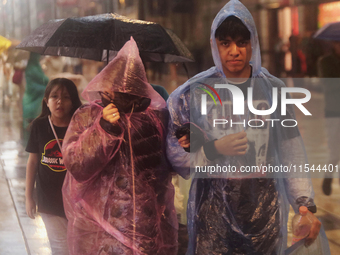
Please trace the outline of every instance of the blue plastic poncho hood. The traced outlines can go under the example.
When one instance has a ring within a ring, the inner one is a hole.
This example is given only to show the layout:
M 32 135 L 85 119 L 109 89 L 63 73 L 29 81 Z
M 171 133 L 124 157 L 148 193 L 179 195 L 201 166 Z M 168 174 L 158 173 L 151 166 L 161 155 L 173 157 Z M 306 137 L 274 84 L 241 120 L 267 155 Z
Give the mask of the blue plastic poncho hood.
M 253 78 L 260 73 L 261 69 L 261 59 L 259 43 L 258 36 L 256 28 L 255 23 L 251 14 L 245 6 L 236 0 L 232 0 L 225 5 L 219 12 L 216 16 L 213 22 L 211 29 L 211 33 L 210 37 L 211 41 L 211 46 L 213 59 L 216 67 L 224 76 L 221 62 L 215 39 L 215 31 L 219 26 L 227 17 L 231 16 L 235 16 L 241 20 L 249 30 L 251 34 L 252 56 L 250 62 L 253 68 Z

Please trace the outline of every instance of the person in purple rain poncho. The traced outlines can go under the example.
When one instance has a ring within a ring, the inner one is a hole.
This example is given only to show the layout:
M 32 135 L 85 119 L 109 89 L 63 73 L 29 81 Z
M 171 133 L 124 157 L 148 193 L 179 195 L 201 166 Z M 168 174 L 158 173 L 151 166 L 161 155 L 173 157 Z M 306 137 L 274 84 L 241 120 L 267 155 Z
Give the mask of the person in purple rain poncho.
M 82 107 L 74 114 L 64 140 L 63 147 L 64 163 L 68 170 L 64 184 L 63 191 L 65 210 L 68 221 L 68 242 L 70 254 L 121 254 L 168 255 L 177 254 L 177 222 L 174 204 L 174 189 L 171 183 L 171 168 L 165 156 L 165 140 L 168 114 L 165 101 L 147 82 L 144 68 L 135 42 L 132 38 L 119 52 L 115 59 L 90 82 L 81 95 L 91 103 Z
M 282 171 L 261 172 L 262 166 L 275 168 L 304 165 L 307 160 L 302 138 L 297 127 L 284 121 L 287 127 L 280 125 L 284 119 L 295 120 L 293 105 L 287 105 L 286 115 L 281 115 L 280 93 L 285 86 L 283 82 L 270 74 L 261 65 L 261 55 L 255 23 L 250 13 L 243 4 L 236 0 L 231 0 L 222 8 L 213 21 L 210 38 L 212 54 L 215 66 L 198 74 L 179 87 L 172 93 L 167 101 L 171 119 L 169 123 L 167 142 L 167 156 L 174 169 L 185 178 L 192 177 L 187 209 L 187 220 L 189 239 L 187 255 L 227 255 L 231 254 L 274 255 L 286 254 L 287 242 L 287 224 L 290 204 L 297 213 L 300 206 L 307 206 L 313 222 L 309 236 L 302 243 L 301 249 L 298 254 L 329 254 L 328 242 L 320 222 L 314 215 L 316 208 L 313 199 L 314 193 L 310 177 L 307 173 L 295 174 Z M 266 120 L 276 120 L 275 124 Z M 252 104 L 246 103 L 249 97 Z M 274 106 L 275 97 L 278 108 Z

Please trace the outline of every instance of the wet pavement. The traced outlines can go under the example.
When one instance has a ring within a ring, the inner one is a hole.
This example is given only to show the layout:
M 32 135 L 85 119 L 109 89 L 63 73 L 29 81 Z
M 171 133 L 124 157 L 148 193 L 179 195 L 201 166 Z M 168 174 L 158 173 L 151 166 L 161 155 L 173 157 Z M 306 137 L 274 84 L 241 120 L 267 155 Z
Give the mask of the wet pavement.
M 20 128 L 22 119 L 19 112 L 17 100 L 13 99 L 5 101 L 4 107 L 1 108 L 0 113 L 1 122 L 0 127 L 0 189 L 2 194 L 0 203 L 2 208 L 0 214 L 0 255 L 24 255 L 28 254 L 41 255 L 51 255 L 47 234 L 40 216 L 37 216 L 34 220 L 29 218 L 26 214 L 25 207 L 25 177 L 26 163 L 29 155 L 24 150 L 22 143 Z
M 25 212 L 25 201 L 24 197 L 25 189 L 25 169 L 28 155 L 23 148 L 20 129 L 21 123 L 17 100 L 12 98 L 11 101 L 7 98 L 0 109 L 0 190 L 1 194 L 0 205 L 0 255 L 24 255 L 28 254 L 41 255 L 50 255 L 51 252 L 45 229 L 40 216 L 33 220 L 28 217 Z M 305 117 L 297 110 L 297 117 L 302 135 L 304 140 L 310 164 L 327 164 L 327 150 L 326 136 L 324 128 L 323 107 L 323 95 L 320 93 L 312 93 L 312 100 L 305 107 L 312 113 L 312 117 Z M 313 181 L 315 193 L 315 201 L 318 207 L 317 217 L 322 221 L 328 238 L 331 250 L 331 254 L 340 254 L 340 192 L 339 179 L 333 180 L 333 191 L 331 196 L 324 196 L 321 189 L 322 178 L 315 178 Z M 166 89 L 170 92 L 174 89 L 174 85 L 169 85 Z

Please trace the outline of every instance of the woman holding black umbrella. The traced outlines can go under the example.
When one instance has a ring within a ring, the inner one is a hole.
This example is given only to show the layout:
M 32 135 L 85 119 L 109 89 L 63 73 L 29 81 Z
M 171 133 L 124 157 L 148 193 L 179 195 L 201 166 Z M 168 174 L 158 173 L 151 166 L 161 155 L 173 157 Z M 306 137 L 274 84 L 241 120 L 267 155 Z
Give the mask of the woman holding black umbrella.
M 64 162 L 68 170 L 63 189 L 65 211 L 69 221 L 68 230 L 68 243 L 71 254 L 143 254 L 148 255 L 152 254 L 167 255 L 177 254 L 177 220 L 173 201 L 174 191 L 171 181 L 171 168 L 166 159 L 164 148 L 168 115 L 165 102 L 157 92 L 147 83 L 144 68 L 135 42 L 131 40 L 125 44 L 114 60 L 91 81 L 81 96 L 91 102 L 78 110 L 72 119 L 63 144 Z

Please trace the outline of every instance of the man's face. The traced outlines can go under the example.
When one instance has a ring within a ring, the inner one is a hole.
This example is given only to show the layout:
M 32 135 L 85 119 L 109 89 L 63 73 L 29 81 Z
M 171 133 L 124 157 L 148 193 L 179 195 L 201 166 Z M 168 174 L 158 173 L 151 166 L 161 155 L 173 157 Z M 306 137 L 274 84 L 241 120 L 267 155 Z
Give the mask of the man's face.
M 251 70 L 249 63 L 252 55 L 252 52 L 250 40 L 246 40 L 240 37 L 234 40 L 230 37 L 226 37 L 224 40 L 220 40 L 216 37 L 216 43 L 219 51 L 219 55 L 223 66 L 223 71 L 227 78 L 249 78 Z

